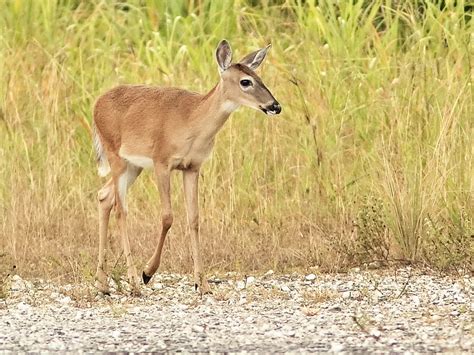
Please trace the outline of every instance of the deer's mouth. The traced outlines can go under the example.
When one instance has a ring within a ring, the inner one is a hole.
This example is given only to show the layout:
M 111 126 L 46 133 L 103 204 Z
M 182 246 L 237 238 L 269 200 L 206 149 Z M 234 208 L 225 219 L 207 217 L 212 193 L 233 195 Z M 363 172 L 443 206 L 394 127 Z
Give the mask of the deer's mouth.
M 260 107 L 261 111 L 265 113 L 267 115 L 275 115 L 276 113 L 277 112 L 273 111 L 267 109 L 263 107 Z
M 267 115 L 276 115 L 280 113 L 281 111 L 281 106 L 276 102 L 271 105 L 267 107 L 260 106 L 259 108 Z

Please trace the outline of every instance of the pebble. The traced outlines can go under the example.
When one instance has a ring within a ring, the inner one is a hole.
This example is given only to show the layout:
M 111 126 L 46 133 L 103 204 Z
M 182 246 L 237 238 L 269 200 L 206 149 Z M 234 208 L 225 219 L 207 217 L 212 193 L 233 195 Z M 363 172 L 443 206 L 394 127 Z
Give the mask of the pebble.
M 163 289 L 163 284 L 159 282 L 155 282 L 152 287 L 152 289 L 156 291 L 159 290 Z
M 316 279 L 316 275 L 311 273 L 311 274 L 306 275 L 305 279 L 308 281 L 312 281 Z
M 61 297 L 58 301 L 63 304 L 67 304 L 71 302 L 71 298 L 68 296 L 64 296 L 66 297 Z
M 30 305 L 26 303 L 21 302 L 17 304 L 17 308 L 20 312 L 24 313 L 29 311 L 31 310 L 31 306 Z
M 370 330 L 369 334 L 375 338 L 378 339 L 383 334 L 377 329 L 373 329 L 371 330 Z
M 415 295 L 415 296 L 412 297 L 412 301 L 414 306 L 416 307 L 420 306 L 421 302 L 420 297 Z
M 331 352 L 337 353 L 342 351 L 345 348 L 343 344 L 339 343 L 332 343 L 331 346 Z
M 194 325 L 192 328 L 192 331 L 195 332 L 200 333 L 204 331 L 204 327 L 198 325 Z

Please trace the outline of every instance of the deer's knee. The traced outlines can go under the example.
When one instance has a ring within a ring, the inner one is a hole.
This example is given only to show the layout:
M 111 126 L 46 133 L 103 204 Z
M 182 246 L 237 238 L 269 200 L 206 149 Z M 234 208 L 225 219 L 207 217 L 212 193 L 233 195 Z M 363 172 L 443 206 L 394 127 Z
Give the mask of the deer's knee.
M 164 231 L 168 231 L 171 227 L 173 223 L 173 216 L 171 213 L 167 213 L 162 216 L 162 227 Z
M 114 204 L 114 195 L 113 186 L 109 185 L 107 185 L 103 187 L 103 188 L 99 190 L 98 195 L 98 199 L 100 207 L 100 208 L 104 210 L 109 211 L 111 210 Z

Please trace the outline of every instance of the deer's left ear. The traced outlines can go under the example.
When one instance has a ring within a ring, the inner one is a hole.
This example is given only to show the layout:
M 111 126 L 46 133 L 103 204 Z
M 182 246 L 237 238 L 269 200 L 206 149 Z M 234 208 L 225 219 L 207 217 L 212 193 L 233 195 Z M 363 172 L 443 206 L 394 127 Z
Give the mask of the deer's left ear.
M 256 51 L 248 55 L 241 60 L 240 63 L 247 66 L 251 69 L 254 70 L 258 68 L 265 58 L 268 51 L 271 47 L 271 44 L 270 44 L 266 46 L 266 47 Z

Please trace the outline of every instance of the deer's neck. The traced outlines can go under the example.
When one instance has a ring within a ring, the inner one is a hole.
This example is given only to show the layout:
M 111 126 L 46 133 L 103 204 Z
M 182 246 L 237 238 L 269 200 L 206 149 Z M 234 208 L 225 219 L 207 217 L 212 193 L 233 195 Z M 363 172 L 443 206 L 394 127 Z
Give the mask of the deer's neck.
M 204 136 L 209 139 L 213 139 L 217 133 L 222 127 L 229 117 L 232 112 L 236 110 L 239 106 L 228 99 L 222 82 L 219 82 L 210 92 L 203 96 L 202 100 L 197 109 L 195 118 L 198 128 Z

